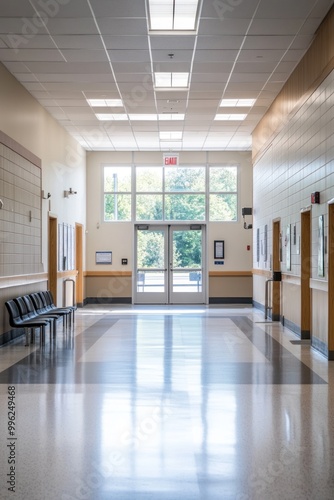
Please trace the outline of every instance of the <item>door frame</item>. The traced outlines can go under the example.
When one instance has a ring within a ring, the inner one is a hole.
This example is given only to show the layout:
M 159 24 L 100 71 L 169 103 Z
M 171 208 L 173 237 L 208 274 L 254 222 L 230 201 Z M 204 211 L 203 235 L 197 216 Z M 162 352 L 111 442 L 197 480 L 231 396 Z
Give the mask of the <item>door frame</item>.
M 208 304 L 208 272 L 207 249 L 207 224 L 204 222 L 183 222 L 159 222 L 143 224 L 139 223 L 135 223 L 133 228 L 134 240 L 134 248 L 133 252 L 134 258 L 134 264 L 132 275 L 132 295 L 134 304 L 162 304 L 179 305 L 186 304 L 190 305 L 203 304 Z M 171 274 L 170 265 L 170 229 L 179 227 L 182 228 L 190 228 L 190 226 L 201 226 L 202 236 L 202 290 L 203 302 L 170 302 L 170 280 L 169 275 Z M 166 274 L 166 302 L 161 301 L 157 302 L 153 300 L 152 302 L 138 302 L 137 297 L 137 231 L 139 226 L 147 226 L 148 229 L 163 229 L 166 235 L 165 244 L 165 263 L 166 265 L 164 270 Z
M 48 288 L 51 292 L 53 296 L 55 302 L 57 305 L 57 284 L 58 262 L 58 221 L 57 216 L 53 215 L 49 213 L 48 224 Z
M 281 219 L 273 219 L 273 230 L 272 253 L 272 266 L 273 272 L 281 272 L 281 254 L 282 250 Z M 280 321 L 281 313 L 281 285 L 280 281 L 272 281 L 272 321 Z
M 334 199 L 328 202 L 328 241 L 327 245 L 328 251 L 328 360 L 334 360 Z
M 311 270 L 311 207 L 301 210 L 301 247 L 300 251 L 301 263 L 301 316 L 300 321 L 301 335 L 301 339 L 311 339 L 311 290 L 310 286 Z
M 84 299 L 83 284 L 83 234 L 84 226 L 79 223 L 75 223 L 75 266 L 77 271 L 76 282 L 76 287 L 75 291 L 76 303 L 77 306 L 82 307 Z

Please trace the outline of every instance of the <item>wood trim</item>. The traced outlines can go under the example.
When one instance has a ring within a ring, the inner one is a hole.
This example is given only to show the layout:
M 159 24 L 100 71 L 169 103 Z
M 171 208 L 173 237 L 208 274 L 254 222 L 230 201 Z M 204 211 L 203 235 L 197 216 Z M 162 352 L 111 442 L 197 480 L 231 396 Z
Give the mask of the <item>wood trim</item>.
M 227 277 L 231 276 L 232 277 L 252 277 L 252 271 L 209 271 L 209 277 Z
M 57 268 L 58 270 L 57 261 L 58 235 L 58 221 L 56 217 L 50 216 L 49 213 L 48 225 L 49 223 L 48 234 L 48 246 L 49 244 L 48 253 L 48 269 L 49 279 L 48 286 L 53 296 L 55 302 L 57 305 Z
M 68 271 L 63 271 L 57 272 L 57 279 L 60 278 L 76 277 L 78 275 L 78 271 L 76 270 L 70 270 Z
M 132 272 L 130 271 L 86 271 L 83 273 L 84 277 L 121 277 L 119 276 L 126 277 L 132 277 Z
M 82 224 L 76 222 L 75 227 L 75 259 L 77 272 L 76 287 L 76 303 L 82 304 L 84 299 L 83 284 L 84 281 L 83 278 L 83 232 L 84 228 Z
M 39 158 L 19 143 L 4 133 L 4 132 L 0 131 L 0 143 L 4 145 L 16 153 L 23 157 L 31 163 L 41 169 L 42 165 L 42 162 L 40 158 Z
M 301 325 L 301 331 L 307 332 L 311 332 L 311 292 L 310 288 L 311 268 L 311 211 L 309 210 L 301 213 L 301 317 L 300 321 Z
M 328 351 L 334 351 L 334 205 L 330 204 L 328 207 Z
M 37 274 L 26 275 L 10 276 L 0 277 L 0 289 L 8 288 L 11 287 L 26 286 L 26 285 L 48 281 L 48 273 L 39 273 Z
M 300 107 L 330 73 L 334 68 L 334 32 L 333 28 L 334 18 L 334 9 L 332 8 L 324 19 L 317 32 L 314 41 L 289 78 L 263 118 L 255 128 L 253 134 L 253 160 L 256 161 L 272 141 L 274 136 L 280 131 L 287 122 L 292 113 Z
M 281 271 L 280 260 L 280 233 L 281 231 L 280 220 L 275 220 L 277 221 L 273 221 L 273 228 L 272 257 L 273 271 Z M 280 282 L 273 281 L 272 286 L 272 319 L 280 318 L 281 310 L 281 291 Z
M 253 275 L 257 275 L 267 277 L 265 278 L 270 278 L 272 275 L 272 271 L 268 270 L 258 269 L 253 269 L 252 272 Z

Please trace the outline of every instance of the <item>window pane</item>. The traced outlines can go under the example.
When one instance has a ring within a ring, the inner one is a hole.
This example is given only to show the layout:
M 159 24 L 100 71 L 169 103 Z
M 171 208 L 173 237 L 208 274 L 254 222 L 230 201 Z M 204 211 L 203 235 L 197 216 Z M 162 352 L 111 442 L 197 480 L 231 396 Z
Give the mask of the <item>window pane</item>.
M 237 167 L 210 167 L 210 192 L 214 191 L 237 192 Z
M 162 192 L 162 167 L 136 167 L 136 192 Z
M 165 267 L 164 263 L 165 255 L 164 257 L 165 247 L 165 235 L 164 231 L 157 230 L 153 230 L 141 231 L 139 230 L 137 234 L 137 263 L 139 268 L 153 269 L 156 268 L 160 269 Z
M 152 195 L 148 194 L 142 195 L 137 194 L 136 199 L 136 220 L 162 220 L 162 195 Z
M 180 191 L 184 192 L 195 191 L 205 191 L 205 167 L 193 168 L 185 168 L 165 167 L 165 191 L 167 192 Z
M 186 221 L 201 220 L 205 220 L 205 195 L 190 195 L 183 194 L 179 195 L 165 195 L 165 220 L 181 220 Z
M 131 194 L 105 194 L 104 199 L 104 221 L 131 221 Z
M 210 197 L 209 221 L 237 221 L 237 194 L 211 194 Z
M 107 166 L 109 167 L 104 167 L 104 192 L 131 192 L 131 167 L 111 167 Z

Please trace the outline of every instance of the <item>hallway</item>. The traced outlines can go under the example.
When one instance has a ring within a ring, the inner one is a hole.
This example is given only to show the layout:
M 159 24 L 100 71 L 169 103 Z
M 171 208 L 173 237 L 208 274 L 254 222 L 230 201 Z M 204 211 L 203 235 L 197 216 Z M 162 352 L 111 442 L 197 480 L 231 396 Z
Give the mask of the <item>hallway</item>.
M 50 344 L 48 334 L 45 346 L 40 350 L 38 339 L 35 345 L 25 347 L 23 338 L 0 349 L 1 445 L 0 462 L 1 478 L 0 498 L 26 500 L 70 500 L 77 499 L 100 500 L 328 500 L 334 496 L 334 392 L 329 390 L 334 383 L 334 365 L 304 342 L 296 344 L 297 337 L 279 323 L 265 322 L 263 313 L 250 307 L 194 306 L 110 306 L 96 305 L 77 309 L 74 333 L 63 332 L 59 322 L 56 343 Z M 9 432 L 8 420 L 15 424 L 14 435 Z M 7 483 L 10 472 L 13 485 Z M 15 468 L 10 470 L 10 457 Z M 15 487 L 15 495 L 7 489 Z

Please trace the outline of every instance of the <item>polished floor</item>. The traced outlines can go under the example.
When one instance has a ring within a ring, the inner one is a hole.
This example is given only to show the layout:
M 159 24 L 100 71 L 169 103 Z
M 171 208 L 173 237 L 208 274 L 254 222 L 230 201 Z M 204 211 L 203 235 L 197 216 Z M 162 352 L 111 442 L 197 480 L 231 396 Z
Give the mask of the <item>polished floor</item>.
M 329 362 L 306 342 L 296 343 L 297 337 L 279 324 L 266 322 L 261 311 L 247 307 L 168 306 L 89 306 L 77 311 L 74 332 L 64 331 L 59 323 L 56 342 L 48 340 L 41 349 L 39 343 L 25 347 L 23 338 L 0 349 L 0 447 L 0 498 L 20 500 L 271 500 L 329 500 L 334 498 L 334 362 Z

